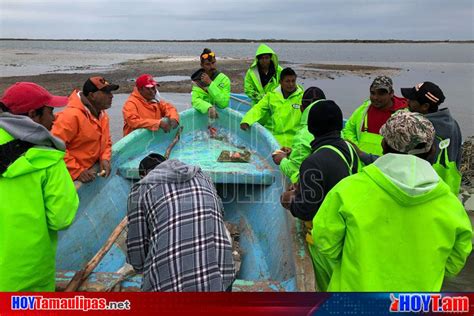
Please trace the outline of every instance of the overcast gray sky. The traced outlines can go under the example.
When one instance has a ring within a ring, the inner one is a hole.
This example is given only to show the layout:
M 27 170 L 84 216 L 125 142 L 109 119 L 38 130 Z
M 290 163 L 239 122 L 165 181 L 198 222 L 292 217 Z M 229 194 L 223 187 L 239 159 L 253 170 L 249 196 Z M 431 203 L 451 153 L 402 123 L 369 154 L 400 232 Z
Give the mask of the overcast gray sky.
M 100 39 L 197 39 L 220 38 L 242 38 L 257 39 L 264 38 L 287 39 L 381 39 L 472 40 L 474 31 L 473 11 L 474 0 L 348 0 L 344 1 L 336 0 L 201 0 L 197 1 L 185 0 L 171 0 L 167 1 L 149 0 L 0 0 L 0 38 Z

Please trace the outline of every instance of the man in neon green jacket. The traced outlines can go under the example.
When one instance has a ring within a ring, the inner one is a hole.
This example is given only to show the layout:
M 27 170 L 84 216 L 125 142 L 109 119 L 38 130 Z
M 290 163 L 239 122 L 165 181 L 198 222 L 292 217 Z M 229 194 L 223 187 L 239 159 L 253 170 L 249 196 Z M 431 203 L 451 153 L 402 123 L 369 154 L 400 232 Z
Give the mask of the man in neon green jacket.
M 444 277 L 457 275 L 463 267 L 472 249 L 472 229 L 470 221 L 461 203 L 440 178 L 427 160 L 434 154 L 434 126 L 420 114 L 402 111 L 393 115 L 380 130 L 383 140 L 382 145 L 385 154 L 360 172 L 341 181 L 330 191 L 313 220 L 312 236 L 315 244 L 309 247 L 315 268 L 318 287 L 323 291 L 382 291 L 397 292 L 401 291 L 440 292 Z
M 276 151 L 272 156 L 274 163 L 280 166 L 281 172 L 289 178 L 292 183 L 298 182 L 299 176 L 299 170 L 302 163 L 312 152 L 311 142 L 314 140 L 314 136 L 308 131 L 308 118 L 309 112 L 313 106 L 317 104 L 320 101 L 326 99 L 324 92 L 317 87 L 310 87 L 304 91 L 301 108 L 302 114 L 300 123 L 301 127 L 295 135 L 291 148 L 282 148 Z
M 303 89 L 296 84 L 296 74 L 293 69 L 289 68 L 282 69 L 280 80 L 280 86 L 268 93 L 253 107 L 246 113 L 241 122 L 240 126 L 242 130 L 248 130 L 250 126 L 257 122 L 268 114 L 269 118 L 265 126 L 274 136 L 281 146 L 288 147 L 292 144 L 294 135 L 300 129 L 301 113 L 300 108 L 303 95 Z
M 226 75 L 217 71 L 216 61 L 216 57 L 214 52 L 207 48 L 205 48 L 200 56 L 201 68 L 191 76 L 193 82 L 192 95 L 192 106 L 198 111 L 204 114 L 207 113 L 210 118 L 214 119 L 218 117 L 216 106 L 222 109 L 227 107 L 229 104 L 231 87 L 230 80 Z
M 280 75 L 282 68 L 278 62 L 278 57 L 270 47 L 264 44 L 261 44 L 256 51 L 255 58 L 245 76 L 244 87 L 245 94 L 251 99 L 253 104 L 258 103 L 263 97 L 267 93 L 274 90 L 279 84 Z
M 26 82 L 19 82 L 7 89 L 1 101 L 4 112 L 0 114 L 0 199 L 0 291 L 55 291 L 55 260 L 57 240 L 57 231 L 69 227 L 75 216 L 79 201 L 74 185 L 64 162 L 65 146 L 63 142 L 49 133 L 54 118 L 52 107 L 67 105 L 67 98 L 54 96 L 38 85 Z
M 390 117 L 394 113 L 399 110 L 407 107 L 407 103 L 406 99 L 398 97 L 394 95 L 393 84 L 392 79 L 386 76 L 378 76 L 373 81 L 370 87 L 370 99 L 366 101 L 356 109 L 348 120 L 342 132 L 343 138 L 350 141 L 355 144 L 363 151 L 367 153 L 378 155 L 382 155 L 382 149 L 381 144 L 382 138 L 379 132 L 381 127 Z

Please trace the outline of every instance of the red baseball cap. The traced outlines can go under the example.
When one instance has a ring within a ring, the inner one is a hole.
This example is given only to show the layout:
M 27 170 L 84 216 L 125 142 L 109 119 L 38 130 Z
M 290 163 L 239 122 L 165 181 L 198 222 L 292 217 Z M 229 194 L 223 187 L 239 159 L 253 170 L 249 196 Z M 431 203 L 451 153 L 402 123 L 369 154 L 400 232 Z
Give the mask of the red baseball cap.
M 150 88 L 156 86 L 160 86 L 154 79 L 150 74 L 143 74 L 136 79 L 136 84 L 137 88 L 141 88 L 145 87 Z
M 12 114 L 21 114 L 26 113 L 31 110 L 35 110 L 45 106 L 54 107 L 60 107 L 64 106 L 69 102 L 67 97 L 53 95 L 41 86 L 31 82 L 18 82 L 7 88 L 0 101 L 9 109 Z

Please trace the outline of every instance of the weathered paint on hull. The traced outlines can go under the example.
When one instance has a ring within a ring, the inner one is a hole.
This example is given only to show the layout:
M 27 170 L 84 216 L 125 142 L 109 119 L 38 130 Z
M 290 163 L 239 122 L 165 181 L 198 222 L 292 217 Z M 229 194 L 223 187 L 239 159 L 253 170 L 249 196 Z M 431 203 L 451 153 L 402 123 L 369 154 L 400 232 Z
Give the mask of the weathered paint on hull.
M 237 112 L 229 109 L 219 110 L 220 118 L 211 123 L 206 116 L 192 109 L 181 113 L 181 124 L 184 128 L 181 139 L 171 153 L 171 158 L 198 165 L 211 176 L 223 201 L 225 210 L 225 220 L 240 226 L 240 245 L 243 250 L 241 269 L 234 287 L 237 290 L 251 290 L 262 289 L 278 291 L 314 290 L 313 273 L 309 257 L 305 252 L 306 248 L 301 234 L 294 234 L 297 230 L 296 222 L 287 211 L 280 206 L 279 197 L 286 183 L 271 159 L 271 153 L 279 147 L 272 135 L 260 125 L 254 125 L 249 132 L 241 131 L 239 127 L 242 116 Z M 71 275 L 63 272 L 78 270 L 94 255 L 126 213 L 126 202 L 131 185 L 138 179 L 138 162 L 150 152 L 164 153 L 174 136 L 174 131 L 168 134 L 143 130 L 137 130 L 113 146 L 112 175 L 106 179 L 100 178 L 89 184 L 83 185 L 79 191 L 81 203 L 75 223 L 66 231 L 60 234 L 57 253 L 58 287 Z M 122 235 L 96 269 L 84 289 L 89 290 L 105 288 L 107 283 L 117 277 L 116 273 L 125 263 L 124 233 Z M 222 149 L 241 150 L 244 148 L 252 152 L 251 163 L 218 163 L 217 158 Z M 125 289 L 133 290 L 140 281 L 140 276 L 136 276 L 130 281 L 123 282 Z M 209 139 L 208 125 L 217 128 L 220 139 Z

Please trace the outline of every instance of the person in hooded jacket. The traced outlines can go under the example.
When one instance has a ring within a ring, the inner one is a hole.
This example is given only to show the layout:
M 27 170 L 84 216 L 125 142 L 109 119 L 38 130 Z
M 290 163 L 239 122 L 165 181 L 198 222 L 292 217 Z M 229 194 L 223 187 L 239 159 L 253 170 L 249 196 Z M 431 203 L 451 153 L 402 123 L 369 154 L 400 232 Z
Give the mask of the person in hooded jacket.
M 445 277 L 454 276 L 461 271 L 472 249 L 472 225 L 462 204 L 441 179 L 428 161 L 435 152 L 434 142 L 435 130 L 432 123 L 421 115 L 407 111 L 399 111 L 392 116 L 380 130 L 384 155 L 355 175 L 345 178 L 330 191 L 313 220 L 312 236 L 315 243 L 309 249 L 316 269 L 318 286 L 321 291 L 427 292 L 439 292 Z
M 304 221 L 311 221 L 317 212 L 323 201 L 326 194 L 340 181 L 349 175 L 357 173 L 361 168 L 361 164 L 355 150 L 351 144 L 341 138 L 341 132 L 343 124 L 343 117 L 342 112 L 338 105 L 332 100 L 319 100 L 311 109 L 308 114 L 307 124 L 307 129 L 313 137 L 311 143 L 311 149 L 313 153 L 306 158 L 302 163 L 299 172 L 299 182 L 295 189 L 291 189 L 283 193 L 281 197 L 282 206 L 291 211 L 292 215 Z M 309 235 L 306 239 L 311 242 Z
M 167 160 L 159 154 L 150 154 L 141 161 L 139 168 L 141 180 L 133 186 L 128 199 L 128 211 L 127 260 L 137 272 L 143 273 L 142 291 L 190 292 L 217 291 L 230 291 L 235 277 L 235 273 L 231 241 L 223 220 L 223 205 L 211 180 L 199 167 L 188 165 L 177 160 Z
M 73 222 L 79 203 L 79 199 L 63 158 L 65 154 L 65 144 L 60 140 L 49 133 L 54 119 L 52 107 L 65 106 L 68 98 L 51 95 L 45 88 L 30 82 L 19 82 L 7 88 L 1 100 L 0 125 L 0 276 L 0 291 L 55 291 L 55 258 L 57 242 L 57 231 L 67 228 Z
M 93 181 L 97 174 L 107 177 L 110 175 L 111 169 L 110 160 L 111 162 L 112 144 L 110 133 L 110 127 L 109 118 L 105 110 L 111 107 L 113 96 L 112 91 L 118 90 L 119 86 L 108 82 L 102 77 L 92 77 L 87 79 L 83 86 L 82 92 L 76 90 L 70 95 L 68 104 L 64 111 L 58 113 L 51 132 L 65 142 L 66 146 L 66 152 L 65 159 L 68 169 L 73 180 L 77 180 L 83 183 Z M 94 164 L 98 163 L 100 170 L 95 170 Z
M 308 129 L 308 116 L 311 109 L 315 105 L 326 98 L 324 92 L 317 87 L 310 87 L 304 91 L 301 107 L 300 109 L 302 113 L 300 124 L 302 125 L 295 135 L 291 148 L 283 147 L 273 153 L 272 158 L 275 164 L 279 165 L 281 172 L 288 177 L 293 184 L 298 182 L 299 176 L 299 169 L 302 163 L 312 152 L 311 143 L 314 139 L 314 137 Z
M 459 170 L 460 168 L 462 153 L 462 137 L 460 127 L 456 120 L 452 117 L 448 108 L 439 109 L 439 106 L 444 102 L 445 97 L 440 87 L 431 82 L 423 82 L 412 88 L 402 88 L 401 92 L 404 97 L 408 99 L 408 106 L 411 111 L 423 114 L 434 126 L 436 133 L 435 143 L 436 153 L 432 162 L 434 168 L 438 174 L 449 186 L 452 192 L 457 195 L 459 194 L 462 176 Z
M 262 43 L 258 48 L 255 55 L 255 59 L 246 73 L 244 84 L 244 93 L 252 100 L 252 104 L 257 104 L 267 92 L 273 91 L 279 84 L 280 74 L 283 68 L 279 65 L 277 54 L 268 46 Z

